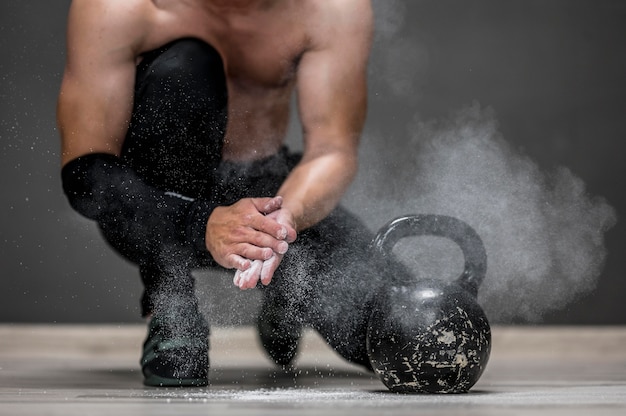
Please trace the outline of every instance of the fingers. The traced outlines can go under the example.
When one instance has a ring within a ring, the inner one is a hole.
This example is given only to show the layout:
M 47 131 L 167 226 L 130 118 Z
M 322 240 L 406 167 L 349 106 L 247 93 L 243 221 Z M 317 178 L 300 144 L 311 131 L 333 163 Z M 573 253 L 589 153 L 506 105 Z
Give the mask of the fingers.
M 282 240 L 286 239 L 288 235 L 293 234 L 296 230 L 291 230 L 289 226 L 278 221 L 276 213 L 281 208 L 282 202 L 282 197 L 276 197 L 272 198 L 252 198 L 241 200 L 235 204 L 237 206 L 235 215 L 241 215 L 241 226 L 266 234 L 278 240 Z
M 264 233 L 247 228 L 239 230 L 239 234 L 233 237 L 232 246 L 233 253 L 251 260 L 266 260 L 270 258 L 273 253 L 283 254 L 287 252 L 289 245 L 286 241 L 282 240 L 276 239 Z
M 282 206 L 283 199 L 280 195 L 272 198 L 264 198 L 252 199 L 253 203 L 259 212 L 266 215 L 277 210 Z
M 277 209 L 268 215 L 247 215 L 245 225 L 237 230 L 240 235 L 236 238 L 241 242 L 246 242 L 259 247 L 268 247 L 278 254 L 284 254 L 288 247 L 288 243 L 295 241 L 296 233 L 295 229 L 286 221 L 280 213 L 280 205 L 282 202 L 282 197 L 278 197 L 270 199 L 266 198 L 254 199 L 249 200 L 254 204 L 258 204 L 263 200 Z M 252 259 L 259 259 L 266 260 L 268 257 L 248 256 L 241 254 L 245 257 Z
M 236 254 L 244 258 L 248 259 L 252 261 L 257 260 L 267 260 L 272 256 L 274 252 L 272 248 L 268 247 L 262 247 L 247 243 L 242 243 L 235 246 Z
M 287 235 L 284 240 L 288 243 L 291 243 L 297 240 L 297 234 L 295 229 L 291 228 L 287 228 Z
M 277 223 L 282 225 L 285 229 L 286 233 L 284 240 L 288 243 L 294 242 L 297 238 L 297 234 L 292 213 L 288 210 L 283 208 L 266 215 L 267 219 L 268 218 L 274 219 Z
M 235 268 L 242 271 L 249 269 L 251 265 L 251 261 L 241 256 L 234 254 L 232 254 L 228 256 L 227 255 L 225 264 L 221 265 L 227 268 Z
M 259 280 L 260 280 L 262 284 L 266 286 L 271 282 L 273 275 L 281 261 L 282 257 L 281 255 L 274 255 L 269 259 L 264 261 L 258 260 L 251 262 L 251 266 L 246 270 L 237 270 L 232 282 L 242 290 L 255 288 Z
M 254 229 L 261 232 L 265 233 L 279 240 L 284 240 L 288 236 L 289 232 L 288 227 L 278 222 L 274 218 L 266 216 L 259 215 L 257 216 L 249 216 L 249 226 Z
M 263 266 L 260 273 L 260 279 L 262 284 L 266 286 L 272 281 L 273 275 L 277 268 L 281 260 L 282 256 L 277 255 L 273 255 L 271 258 L 263 262 Z
M 238 287 L 243 290 L 255 288 L 259 279 L 264 262 L 260 260 L 256 260 L 252 262 L 250 267 L 246 271 L 237 270 L 234 277 L 233 282 Z
M 286 232 L 284 237 L 283 240 L 288 243 L 291 243 L 295 241 L 297 237 L 297 233 L 295 229 L 293 227 L 289 226 L 283 224 L 284 227 Z
M 235 286 L 239 286 L 242 272 L 242 270 L 236 270 L 233 280 L 233 282 Z
M 225 267 L 228 268 L 233 268 L 241 270 L 247 270 L 254 261 L 265 261 L 271 259 L 276 253 L 283 254 L 287 252 L 288 248 L 288 244 L 283 241 L 279 246 L 280 251 L 275 251 L 271 248 L 267 247 L 260 247 L 249 244 L 239 244 L 236 248 L 237 252 L 227 256 Z

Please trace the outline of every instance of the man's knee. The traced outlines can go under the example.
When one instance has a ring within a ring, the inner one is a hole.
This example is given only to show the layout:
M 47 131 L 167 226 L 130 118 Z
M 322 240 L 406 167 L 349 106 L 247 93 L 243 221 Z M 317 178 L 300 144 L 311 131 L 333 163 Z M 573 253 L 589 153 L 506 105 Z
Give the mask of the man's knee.
M 193 39 L 180 39 L 157 50 L 146 53 L 138 68 L 135 95 L 135 108 L 122 151 L 122 157 L 138 174 L 152 185 L 160 189 L 173 191 L 192 197 L 204 197 L 212 186 L 213 171 L 220 162 L 225 131 L 227 123 L 227 88 L 222 59 L 214 48 L 201 40 Z
M 225 75 L 223 61 L 217 50 L 207 43 L 201 40 L 192 38 L 177 40 L 167 45 L 161 50 L 155 52 L 156 56 L 151 62 L 145 72 L 145 81 L 152 83 L 156 81 L 162 86 L 172 83 L 170 88 L 182 87 L 190 93 L 209 94 L 219 101 L 224 99 L 224 105 L 227 96 Z
M 180 66 L 186 68 L 190 71 L 196 72 L 212 78 L 211 75 L 224 75 L 224 70 L 223 61 L 218 51 L 211 45 L 201 40 L 193 38 L 188 38 L 173 42 L 169 49 L 176 58 Z

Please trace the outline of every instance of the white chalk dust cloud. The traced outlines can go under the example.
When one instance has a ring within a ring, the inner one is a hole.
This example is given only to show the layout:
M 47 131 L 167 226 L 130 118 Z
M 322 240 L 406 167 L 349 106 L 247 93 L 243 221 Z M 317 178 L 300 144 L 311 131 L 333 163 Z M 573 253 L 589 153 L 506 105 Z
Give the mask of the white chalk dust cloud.
M 416 99 L 425 81 L 425 74 L 429 67 L 430 57 L 428 49 L 414 39 L 402 36 L 400 32 L 406 24 L 407 8 L 405 2 L 394 0 L 379 0 L 373 2 L 375 25 L 373 48 L 374 52 L 378 59 L 371 60 L 369 67 L 370 79 L 381 80 L 392 95 L 406 99 Z
M 410 140 L 404 140 L 394 148 L 392 139 L 379 136 L 373 151 L 377 156 L 364 155 L 368 168 L 359 181 L 364 188 L 357 191 L 357 209 L 369 223 L 378 226 L 396 216 L 417 213 L 430 213 L 454 216 L 466 222 L 478 232 L 486 247 L 488 258 L 487 275 L 479 291 L 479 300 L 491 320 L 498 322 L 522 321 L 538 322 L 546 312 L 560 309 L 581 295 L 594 289 L 602 270 L 607 252 L 604 243 L 604 234 L 616 221 L 615 211 L 603 198 L 589 195 L 582 180 L 562 166 L 550 172 L 542 171 L 533 160 L 510 146 L 499 132 L 494 112 L 475 103 L 453 114 L 449 119 L 425 122 L 417 121 L 410 128 Z M 415 270 L 416 278 L 439 276 L 448 279 L 459 274 L 463 264 L 459 249 L 452 243 L 439 238 L 407 238 L 398 249 L 399 256 Z M 393 159 L 377 164 L 374 160 L 386 152 Z
M 500 133 L 494 111 L 474 103 L 442 120 L 420 120 L 417 116 L 405 133 L 382 126 L 370 126 L 363 139 L 360 158 L 360 173 L 345 203 L 375 230 L 393 218 L 407 214 L 428 213 L 454 216 L 474 227 L 484 241 L 488 257 L 487 275 L 479 291 L 479 301 L 493 322 L 527 321 L 538 322 L 546 312 L 560 309 L 595 288 L 607 254 L 603 236 L 616 222 L 615 210 L 601 197 L 589 195 L 582 180 L 564 166 L 545 171 L 526 155 L 511 146 Z M 381 59 L 373 60 L 369 73 L 372 84 L 397 106 L 411 105 L 411 97 L 419 96 L 431 63 L 429 48 L 409 32 L 408 3 L 400 0 L 373 0 L 375 22 L 374 53 Z M 417 237 L 401 240 L 394 251 L 415 271 L 416 278 L 437 277 L 450 280 L 459 275 L 463 266 L 461 252 L 452 241 L 434 237 Z

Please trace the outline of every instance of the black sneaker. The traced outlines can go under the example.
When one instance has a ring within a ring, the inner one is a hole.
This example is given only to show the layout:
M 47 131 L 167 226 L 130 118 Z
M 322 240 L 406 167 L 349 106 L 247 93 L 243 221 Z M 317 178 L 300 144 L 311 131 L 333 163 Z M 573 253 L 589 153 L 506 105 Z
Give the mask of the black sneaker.
M 261 343 L 270 358 L 278 365 L 286 369 L 290 368 L 297 354 L 298 347 L 302 332 L 302 325 L 287 317 L 287 313 L 283 311 L 273 303 L 265 298 L 257 322 L 257 326 Z
M 150 322 L 147 339 L 144 343 L 143 353 L 141 364 L 145 385 L 160 387 L 185 387 L 206 386 L 208 382 L 209 361 L 208 352 L 209 348 L 208 333 L 208 325 L 203 318 L 199 318 L 194 330 L 181 335 L 172 335 L 172 331 L 157 317 L 153 317 Z

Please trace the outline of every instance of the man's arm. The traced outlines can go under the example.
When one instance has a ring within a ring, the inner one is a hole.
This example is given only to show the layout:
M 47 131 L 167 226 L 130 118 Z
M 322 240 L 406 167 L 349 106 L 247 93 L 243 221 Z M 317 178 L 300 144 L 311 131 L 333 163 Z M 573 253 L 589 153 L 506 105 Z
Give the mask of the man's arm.
M 155 222 L 166 228 L 173 222 L 186 229 L 185 239 L 197 249 L 205 253 L 209 246 L 212 257 L 224 267 L 246 269 L 250 266 L 250 260 L 268 258 L 268 248 L 280 252 L 284 250 L 282 239 L 271 237 L 280 234 L 286 227 L 263 215 L 276 209 L 281 203 L 280 198 L 263 198 L 242 200 L 234 207 L 220 207 L 219 212 L 226 210 L 236 212 L 223 233 L 228 238 L 217 241 L 206 230 L 207 219 L 216 208 L 207 201 L 197 200 L 191 204 L 169 197 L 159 190 L 149 186 L 118 158 L 132 113 L 136 62 L 155 19 L 149 2 L 130 0 L 73 0 L 68 22 L 67 61 L 58 102 L 57 117 L 62 140 L 63 186 L 72 206 L 80 213 L 111 227 L 132 226 L 146 232 L 146 237 L 157 231 Z M 134 237 L 121 233 L 124 239 Z
M 365 0 L 323 1 L 324 12 L 315 19 L 311 47 L 303 56 L 299 65 L 297 86 L 300 117 L 303 128 L 305 149 L 302 160 L 293 170 L 282 185 L 277 194 L 283 198 L 282 208 L 268 215 L 280 222 L 301 231 L 324 219 L 337 205 L 356 173 L 358 144 L 365 118 L 367 102 L 367 63 L 370 49 L 373 19 L 370 3 Z M 276 252 L 271 258 L 262 262 L 256 260 L 247 272 L 238 272 L 233 282 L 242 289 L 255 287 L 258 279 L 265 285 L 269 284 L 282 258 L 283 254 Z
M 126 3 L 118 0 L 108 1 L 74 0 L 70 9 L 67 34 L 67 61 L 58 101 L 57 118 L 62 140 L 62 164 L 81 156 L 92 153 L 105 153 L 119 155 L 132 110 L 135 67 L 136 47 L 131 40 L 141 35 L 137 31 L 140 25 L 128 20 L 140 12 L 132 0 Z
M 370 48 L 373 16 L 369 1 L 359 0 L 341 0 L 332 2 L 316 32 L 311 50 L 305 53 L 300 64 L 297 83 L 300 115 L 303 128 L 305 148 L 302 161 L 293 171 L 277 193 L 284 198 L 283 207 L 291 212 L 297 229 L 301 230 L 315 224 L 328 215 L 336 206 L 355 175 L 357 168 L 358 143 L 366 115 L 367 95 L 367 63 Z

